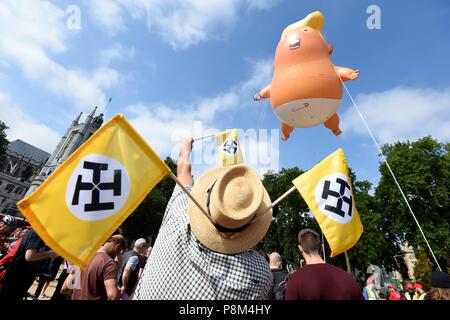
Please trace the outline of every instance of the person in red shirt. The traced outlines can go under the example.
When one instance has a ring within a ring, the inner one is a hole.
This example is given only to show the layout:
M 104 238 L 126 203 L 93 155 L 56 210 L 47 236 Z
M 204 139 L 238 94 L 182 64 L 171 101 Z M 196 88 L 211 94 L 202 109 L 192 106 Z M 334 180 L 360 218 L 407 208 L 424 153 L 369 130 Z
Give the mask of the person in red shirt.
M 406 301 L 407 300 L 414 300 L 413 298 L 415 293 L 415 289 L 413 284 L 409 282 L 405 284 L 405 287 L 406 291 L 404 295 Z
M 306 266 L 289 276 L 285 296 L 285 300 L 362 300 L 362 290 L 356 281 L 351 275 L 339 268 L 324 262 L 321 256 L 321 243 L 319 234 L 311 229 L 304 229 L 299 232 L 298 237 L 298 247 L 301 254 L 306 262 Z
M 389 300 L 402 300 L 401 294 L 397 291 L 397 286 L 393 284 L 388 287 L 389 291 L 388 301 Z
M 1 286 L 2 280 L 5 274 L 10 263 L 13 259 L 19 247 L 22 240 L 22 238 L 21 238 L 15 242 L 14 246 L 12 246 L 9 252 L 4 256 L 0 259 L 0 289 L 1 291 Z

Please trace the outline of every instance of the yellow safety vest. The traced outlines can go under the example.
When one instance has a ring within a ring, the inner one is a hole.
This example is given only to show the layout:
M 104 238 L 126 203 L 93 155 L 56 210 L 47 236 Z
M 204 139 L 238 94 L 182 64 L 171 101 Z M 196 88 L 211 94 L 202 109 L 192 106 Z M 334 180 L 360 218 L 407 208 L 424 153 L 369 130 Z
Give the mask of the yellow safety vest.
M 374 292 L 368 285 L 366 288 L 368 295 L 368 300 L 378 300 L 378 296 L 376 292 Z
M 419 296 L 416 294 L 413 296 L 413 300 L 425 300 L 426 294 L 425 292 L 423 293 Z

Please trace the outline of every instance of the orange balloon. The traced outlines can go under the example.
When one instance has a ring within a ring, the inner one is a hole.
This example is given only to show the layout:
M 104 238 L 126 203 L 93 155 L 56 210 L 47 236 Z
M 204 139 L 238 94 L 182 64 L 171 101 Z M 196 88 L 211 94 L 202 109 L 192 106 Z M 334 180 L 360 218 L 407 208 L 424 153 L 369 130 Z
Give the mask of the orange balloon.
M 342 85 L 340 78 L 344 81 L 356 79 L 359 75 L 359 70 L 354 70 L 349 68 L 334 66 L 330 58 L 333 48 L 331 44 L 327 44 L 321 32 L 324 20 L 323 14 L 317 11 L 310 14 L 305 18 L 287 27 L 283 32 L 275 53 L 274 64 L 274 71 L 272 83 L 255 95 L 254 99 L 258 101 L 269 97 L 274 112 L 281 122 L 282 140 L 287 140 L 294 128 L 306 128 L 316 126 L 322 123 L 336 135 L 341 133 L 337 111 L 342 99 Z

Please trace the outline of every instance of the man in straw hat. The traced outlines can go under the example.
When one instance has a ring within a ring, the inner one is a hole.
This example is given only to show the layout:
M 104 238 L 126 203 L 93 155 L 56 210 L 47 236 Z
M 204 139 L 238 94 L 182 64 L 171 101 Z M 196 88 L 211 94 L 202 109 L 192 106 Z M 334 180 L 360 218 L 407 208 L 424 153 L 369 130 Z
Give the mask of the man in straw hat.
M 191 153 L 193 140 L 189 137 L 181 143 L 176 177 L 199 204 L 194 203 L 182 189 L 177 185 L 168 204 L 158 236 L 133 298 L 141 300 L 156 299 L 265 299 L 271 286 L 272 277 L 267 262 L 261 254 L 251 249 L 264 238 L 272 219 L 271 200 L 258 175 L 250 168 L 244 165 L 238 165 L 213 169 L 203 174 L 194 185 L 189 158 Z

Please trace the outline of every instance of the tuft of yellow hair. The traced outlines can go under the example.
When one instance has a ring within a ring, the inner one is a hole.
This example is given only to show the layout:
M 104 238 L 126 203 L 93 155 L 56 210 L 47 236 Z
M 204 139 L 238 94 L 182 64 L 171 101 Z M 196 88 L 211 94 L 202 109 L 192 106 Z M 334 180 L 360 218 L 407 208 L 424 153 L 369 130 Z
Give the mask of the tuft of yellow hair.
M 310 27 L 320 32 L 320 34 L 324 40 L 325 42 L 325 39 L 322 34 L 322 30 L 324 23 L 324 18 L 323 14 L 319 11 L 316 11 L 309 14 L 304 18 L 290 25 L 283 30 L 281 37 L 282 38 L 290 31 L 293 29 L 297 28 L 306 27 Z

